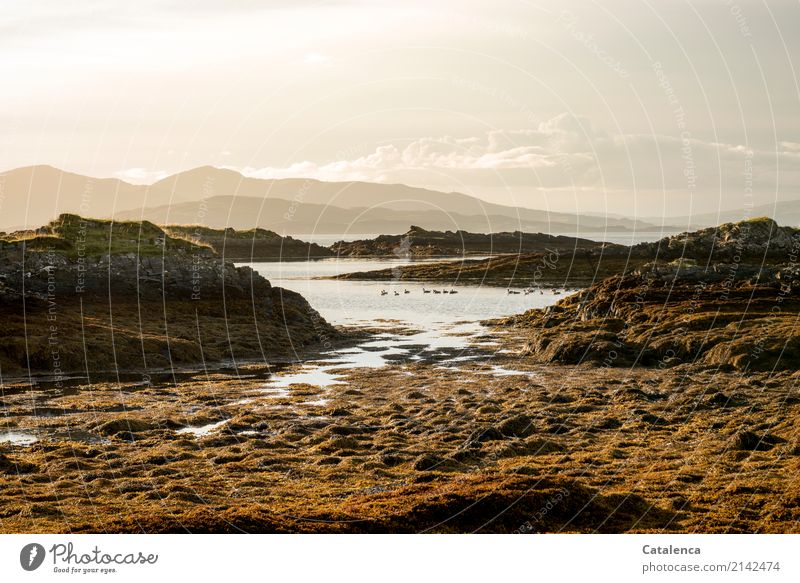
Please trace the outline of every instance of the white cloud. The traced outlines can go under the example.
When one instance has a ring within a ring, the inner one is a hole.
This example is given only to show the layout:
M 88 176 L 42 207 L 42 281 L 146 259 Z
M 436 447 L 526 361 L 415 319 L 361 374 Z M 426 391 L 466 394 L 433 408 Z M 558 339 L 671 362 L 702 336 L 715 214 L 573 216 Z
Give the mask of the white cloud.
M 787 141 L 782 141 L 781 146 L 786 150 L 793 152 L 800 152 L 800 143 Z
M 120 171 L 115 173 L 116 177 L 126 182 L 134 184 L 150 184 L 163 179 L 170 175 L 165 171 L 154 171 L 143 168 L 136 167 Z
M 800 145 L 784 141 L 779 151 L 754 150 L 744 145 L 712 142 L 681 136 L 612 133 L 598 129 L 585 117 L 562 114 L 539 124 L 535 129 L 491 131 L 482 136 L 460 137 L 423 137 L 407 143 L 381 145 L 369 154 L 320 164 L 312 161 L 297 162 L 286 167 L 241 168 L 246 175 L 264 178 L 306 177 L 330 181 L 350 181 L 401 182 L 419 186 L 460 189 L 506 186 L 545 190 L 564 189 L 603 192 L 629 191 L 635 196 L 640 192 L 651 191 L 707 195 L 729 191 L 742 194 L 752 168 L 752 188 L 767 192 L 778 187 L 800 187 Z

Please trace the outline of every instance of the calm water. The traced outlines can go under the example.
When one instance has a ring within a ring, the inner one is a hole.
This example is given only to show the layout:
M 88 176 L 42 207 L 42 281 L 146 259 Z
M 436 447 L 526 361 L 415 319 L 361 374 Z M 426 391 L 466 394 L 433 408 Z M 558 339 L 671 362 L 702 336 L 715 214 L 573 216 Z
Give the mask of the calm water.
M 459 376 L 458 367 L 470 361 L 477 362 L 487 360 L 497 348 L 497 343 L 482 336 L 487 331 L 478 323 L 484 319 L 518 314 L 535 307 L 545 307 L 564 297 L 549 290 L 541 293 L 511 295 L 501 288 L 473 286 L 432 286 L 428 284 L 391 282 L 363 282 L 313 279 L 317 277 L 360 271 L 388 268 L 409 264 L 410 260 L 350 259 L 333 258 L 308 262 L 266 262 L 248 264 L 274 284 L 301 293 L 325 319 L 335 325 L 364 325 L 388 329 L 358 346 L 328 351 L 323 360 L 307 362 L 273 376 L 261 391 L 265 399 L 285 395 L 292 385 L 307 384 L 324 388 L 345 383 L 345 371 L 355 368 L 378 369 L 391 365 L 402 367 L 405 363 L 427 361 L 452 370 L 454 376 Z M 527 374 L 495 367 L 489 369 L 487 375 Z M 415 329 L 414 334 L 398 334 L 395 330 L 398 326 Z M 422 289 L 454 290 L 458 293 L 424 293 Z M 323 406 L 327 401 L 323 398 L 305 404 Z
M 9 443 L 13 445 L 30 445 L 38 441 L 37 437 L 31 433 L 27 432 L 9 431 L 11 432 L 0 432 L 0 444 L 5 443 Z
M 246 264 L 271 281 L 273 285 L 296 291 L 303 295 L 324 318 L 335 325 L 374 324 L 390 321 L 397 321 L 430 329 L 465 321 L 474 321 L 520 313 L 532 308 L 550 305 L 562 297 L 548 290 L 543 293 L 510 295 L 502 288 L 482 286 L 449 286 L 404 282 L 363 282 L 336 280 L 320 280 L 314 278 L 351 272 L 390 268 L 411 263 L 408 259 L 344 259 L 332 258 L 307 262 L 264 262 Z M 456 294 L 423 293 L 423 288 L 440 291 L 454 289 Z M 381 290 L 386 290 L 388 295 L 381 295 Z M 442 259 L 414 261 L 438 261 Z

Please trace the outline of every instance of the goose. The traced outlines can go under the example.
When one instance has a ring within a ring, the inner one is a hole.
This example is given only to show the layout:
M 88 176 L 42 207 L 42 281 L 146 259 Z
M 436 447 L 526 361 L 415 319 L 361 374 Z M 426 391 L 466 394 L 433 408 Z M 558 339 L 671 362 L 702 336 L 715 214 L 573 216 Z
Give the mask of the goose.
M 385 290 L 381 290 L 380 295 L 383 296 L 388 295 L 388 292 Z
M 424 294 L 428 294 L 431 293 L 431 290 L 428 290 L 423 287 L 422 290 Z
M 433 293 L 436 294 L 441 294 L 441 291 L 437 290 L 433 290 Z
M 397 296 L 401 295 L 400 294 L 398 291 L 394 291 L 394 295 Z
M 409 294 L 410 292 L 409 290 L 405 289 L 404 292 L 404 294 Z
M 451 289 L 449 292 L 449 294 L 457 294 L 458 292 L 457 290 Z

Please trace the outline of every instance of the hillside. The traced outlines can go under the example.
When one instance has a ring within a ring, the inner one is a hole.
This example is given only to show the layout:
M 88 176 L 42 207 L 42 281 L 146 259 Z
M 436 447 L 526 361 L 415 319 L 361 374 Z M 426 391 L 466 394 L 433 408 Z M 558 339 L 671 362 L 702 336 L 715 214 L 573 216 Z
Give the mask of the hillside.
M 286 234 L 299 235 L 307 233 L 330 234 L 361 233 L 404 233 L 411 223 L 430 230 L 458 229 L 473 232 L 489 232 L 512 231 L 592 234 L 608 230 L 624 232 L 627 228 L 611 220 L 607 225 L 593 218 L 591 224 L 581 221 L 579 227 L 574 219 L 562 216 L 559 222 L 543 214 L 528 220 L 515 216 L 488 214 L 467 215 L 461 212 L 442 209 L 398 210 L 375 205 L 369 207 L 347 208 L 280 199 L 233 196 L 215 196 L 201 201 L 180 203 L 117 212 L 113 215 L 120 220 L 147 220 L 159 224 L 196 224 L 202 217 L 202 224 L 214 228 L 231 228 L 247 230 L 256 227 L 263 228 Z
M 264 180 L 245 176 L 233 170 L 206 166 L 173 175 L 150 185 L 135 185 L 113 178 L 98 179 L 59 170 L 49 166 L 31 166 L 0 173 L 3 197 L 0 230 L 31 228 L 48 222 L 60 214 L 69 213 L 123 220 L 146 220 L 158 224 L 196 224 L 216 228 L 250 229 L 258 227 L 282 233 L 402 233 L 410 223 L 430 229 L 459 229 L 482 232 L 510 231 L 581 232 L 643 230 L 654 229 L 654 225 L 628 219 L 559 213 L 493 204 L 465 194 L 441 192 L 398 184 L 351 182 L 324 182 L 307 179 Z
M 13 251 L 44 252 L 54 249 L 59 255 L 72 259 L 77 259 L 79 255 L 90 257 L 98 257 L 105 254 L 118 255 L 131 253 L 146 257 L 160 255 L 168 248 L 172 251 L 210 254 L 210 249 L 202 245 L 196 245 L 182 238 L 173 237 L 154 224 L 147 221 L 115 221 L 94 219 L 90 220 L 71 214 L 62 214 L 58 218 L 39 228 L 14 232 L 7 234 L 0 234 L 0 244 L 5 251 L 5 257 Z
M 197 192 L 171 192 L 161 187 L 134 185 L 115 178 L 95 178 L 65 171 L 44 165 L 13 169 L 0 174 L 3 198 L 0 216 L 0 230 L 34 228 L 49 222 L 61 214 L 68 213 L 105 218 L 109 218 L 118 210 L 126 208 L 148 206 L 152 204 L 180 203 L 195 199 Z

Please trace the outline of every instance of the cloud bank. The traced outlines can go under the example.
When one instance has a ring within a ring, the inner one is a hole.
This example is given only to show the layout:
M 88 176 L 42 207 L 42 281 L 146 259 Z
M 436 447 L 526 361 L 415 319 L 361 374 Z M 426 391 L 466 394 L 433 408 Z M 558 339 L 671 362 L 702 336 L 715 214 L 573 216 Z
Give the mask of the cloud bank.
M 329 181 L 350 181 L 399 182 L 422 186 L 467 190 L 502 186 L 510 188 L 523 187 L 549 191 L 567 190 L 571 191 L 651 193 L 655 192 L 709 196 L 722 192 L 761 193 L 767 195 L 780 190 L 796 193 L 800 184 L 800 144 L 782 141 L 774 151 L 756 150 L 745 144 L 731 144 L 699 139 L 686 132 L 676 135 L 619 134 L 597 129 L 587 117 L 562 114 L 539 124 L 535 129 L 494 130 L 480 136 L 462 137 L 424 137 L 401 144 L 380 144 L 371 153 L 351 158 L 319 163 L 307 160 L 282 167 L 236 168 L 249 176 L 263 178 L 305 177 Z

